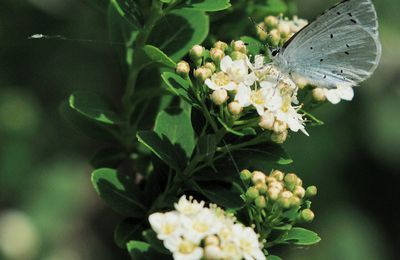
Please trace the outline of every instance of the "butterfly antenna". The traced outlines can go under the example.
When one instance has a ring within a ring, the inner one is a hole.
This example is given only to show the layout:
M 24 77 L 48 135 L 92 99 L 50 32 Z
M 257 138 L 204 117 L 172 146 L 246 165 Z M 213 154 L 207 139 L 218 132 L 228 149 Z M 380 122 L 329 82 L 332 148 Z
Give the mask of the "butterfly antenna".
M 74 42 L 86 43 L 97 44 L 118 45 L 125 45 L 125 43 L 119 42 L 106 41 L 87 39 L 73 38 L 69 38 L 65 36 L 61 35 L 50 35 L 38 34 L 34 34 L 26 38 L 29 40 L 56 40 Z
M 266 42 L 263 47 L 268 47 L 266 48 L 270 51 L 268 52 L 272 52 L 273 49 L 271 45 L 269 45 L 268 40 L 269 39 L 271 38 L 271 35 L 269 34 L 268 33 L 265 29 L 258 24 L 256 22 L 252 17 L 248 17 L 248 18 L 257 28 L 261 30 L 267 34 Z

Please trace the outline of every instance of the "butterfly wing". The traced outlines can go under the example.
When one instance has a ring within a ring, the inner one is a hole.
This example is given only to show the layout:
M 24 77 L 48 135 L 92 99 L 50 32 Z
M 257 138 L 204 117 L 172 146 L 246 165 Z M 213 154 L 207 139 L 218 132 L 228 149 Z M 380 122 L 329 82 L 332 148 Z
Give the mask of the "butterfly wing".
M 314 21 L 300 31 L 289 40 L 283 47 L 282 51 L 278 54 L 274 60 L 278 67 L 279 67 L 295 76 L 299 76 L 307 80 L 310 84 L 322 87 L 331 88 L 340 85 L 354 86 L 371 76 L 379 62 L 381 54 L 381 45 L 379 40 L 377 16 L 373 3 L 369 0 L 345 0 L 326 11 Z

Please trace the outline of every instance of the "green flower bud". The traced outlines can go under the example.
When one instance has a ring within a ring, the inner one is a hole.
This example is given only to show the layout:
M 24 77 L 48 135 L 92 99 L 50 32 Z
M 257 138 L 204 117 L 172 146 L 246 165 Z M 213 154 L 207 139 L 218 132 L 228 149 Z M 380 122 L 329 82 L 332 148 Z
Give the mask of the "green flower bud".
M 240 40 L 236 41 L 232 41 L 231 44 L 232 50 L 235 51 L 239 52 L 243 54 L 246 54 L 247 52 L 247 48 L 244 42 Z
M 252 174 L 249 170 L 245 169 L 240 172 L 240 177 L 243 181 L 247 181 L 251 179 L 252 175 Z
M 308 187 L 307 188 L 305 194 L 306 197 L 309 198 L 314 196 L 317 195 L 317 187 L 315 186 L 310 186 Z
M 189 52 L 189 56 L 192 61 L 198 65 L 198 61 L 201 60 L 204 55 L 205 50 L 203 46 L 199 45 L 194 45 Z
M 273 16 L 268 16 L 264 18 L 264 23 L 267 27 L 268 28 L 270 29 L 275 28 L 278 26 L 279 21 L 277 17 Z
M 324 89 L 320 88 L 314 88 L 312 91 L 312 96 L 315 101 L 320 102 L 324 102 L 326 99 L 325 92 L 324 94 Z
M 246 192 L 246 197 L 251 200 L 255 200 L 258 196 L 259 198 L 259 193 L 257 189 L 254 187 L 249 187 Z
M 234 101 L 228 104 L 228 108 L 229 112 L 233 115 L 239 115 L 241 114 L 243 110 L 243 106 L 238 103 L 237 101 Z
M 286 209 L 290 208 L 291 205 L 290 200 L 291 199 L 285 198 L 279 198 L 277 202 L 278 202 L 278 203 L 282 208 Z
M 224 89 L 216 89 L 218 90 L 214 90 L 210 96 L 211 99 L 215 105 L 221 105 L 227 101 L 229 97 L 227 91 Z
M 267 201 L 265 197 L 263 196 L 258 196 L 255 200 L 255 204 L 258 208 L 262 209 L 266 207 L 267 203 Z
M 216 65 L 214 63 L 210 62 L 206 62 L 203 66 L 204 67 L 210 69 L 210 70 L 213 74 L 216 70 Z
M 289 199 L 291 207 L 293 207 L 300 206 L 301 202 L 301 201 L 297 196 L 293 196 L 290 198 Z
M 233 51 L 230 55 L 233 60 L 241 60 L 246 58 L 247 57 L 246 54 L 243 53 L 238 51 Z
M 297 182 L 297 177 L 294 173 L 290 173 L 286 175 L 284 179 L 285 184 L 286 188 L 292 191 L 295 187 Z
M 212 73 L 208 68 L 201 67 L 197 69 L 193 72 L 194 77 L 203 82 L 208 78 L 211 77 Z
M 190 71 L 190 66 L 187 62 L 182 60 L 183 61 L 178 62 L 176 68 L 176 73 L 184 78 L 186 78 L 188 75 Z
M 275 132 L 271 134 L 271 141 L 275 143 L 280 144 L 284 143 L 286 140 L 288 135 L 288 131 L 286 129 L 284 132 L 278 133 Z
M 305 190 L 304 188 L 300 186 L 296 186 L 293 191 L 293 194 L 301 199 L 305 196 Z
M 257 183 L 255 186 L 257 190 L 258 190 L 261 195 L 263 195 L 267 194 L 268 188 L 268 186 L 264 183 Z
M 275 179 L 278 181 L 283 181 L 284 177 L 284 173 L 283 172 L 278 170 L 274 170 L 270 175 L 270 177 L 276 178 Z
M 214 43 L 214 48 L 220 49 L 220 50 L 224 51 L 228 48 L 228 44 L 224 42 L 220 41 L 218 41 Z
M 315 216 L 313 212 L 309 209 L 304 209 L 303 211 L 302 209 L 300 216 L 301 220 L 303 220 L 305 222 L 312 222 Z
M 259 23 L 256 27 L 257 34 L 259 38 L 261 41 L 265 41 L 268 37 L 268 33 L 266 32 L 265 25 L 264 23 Z
M 212 60 L 218 64 L 219 64 L 222 59 L 225 55 L 224 51 L 223 51 L 220 49 L 216 48 L 212 48 L 210 51 L 210 56 Z
M 275 133 L 281 133 L 287 130 L 288 126 L 287 123 L 284 122 L 279 120 L 275 120 L 272 128 Z

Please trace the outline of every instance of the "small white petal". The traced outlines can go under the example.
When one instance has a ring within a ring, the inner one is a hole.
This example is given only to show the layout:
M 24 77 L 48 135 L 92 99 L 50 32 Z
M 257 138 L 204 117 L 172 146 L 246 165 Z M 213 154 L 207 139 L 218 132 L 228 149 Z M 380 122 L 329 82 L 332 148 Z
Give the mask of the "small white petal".
M 233 61 L 232 60 L 230 56 L 223 56 L 225 57 L 221 60 L 220 65 L 220 67 L 223 72 L 227 73 L 228 71 L 232 66 Z
M 333 104 L 338 104 L 341 100 L 339 93 L 337 89 L 330 89 L 325 91 L 325 95 L 328 101 L 332 103 Z
M 337 88 L 339 95 L 343 100 L 351 101 L 353 99 L 354 95 L 354 91 L 352 87 L 350 86 L 341 86 Z

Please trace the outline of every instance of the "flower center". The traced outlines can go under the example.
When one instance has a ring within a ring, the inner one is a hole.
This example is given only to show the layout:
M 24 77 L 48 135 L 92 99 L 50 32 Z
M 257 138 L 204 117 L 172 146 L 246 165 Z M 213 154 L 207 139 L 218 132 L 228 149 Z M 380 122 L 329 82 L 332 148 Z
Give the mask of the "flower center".
M 196 246 L 196 245 L 188 241 L 182 241 L 179 246 L 179 252 L 180 252 L 184 254 L 189 254 L 193 252 L 195 250 Z
M 259 105 L 263 105 L 265 103 L 265 99 L 262 92 L 259 90 L 252 92 L 251 97 L 251 99 L 253 103 Z
M 215 74 L 214 74 L 213 78 L 213 82 L 217 85 L 219 86 L 223 86 L 227 85 L 230 81 L 229 76 L 223 72 L 221 72 L 223 71 L 219 72 Z
M 167 235 L 169 235 L 175 231 L 176 227 L 176 225 L 172 224 L 168 224 L 164 225 L 163 229 L 163 233 Z
M 193 224 L 193 229 L 200 233 L 206 233 L 204 232 L 208 231 L 209 227 L 206 223 L 202 222 L 198 222 Z

